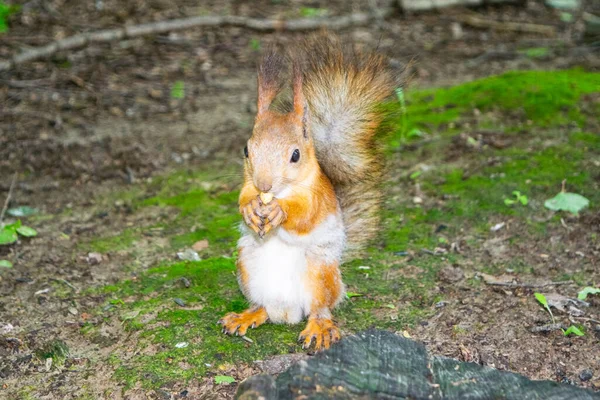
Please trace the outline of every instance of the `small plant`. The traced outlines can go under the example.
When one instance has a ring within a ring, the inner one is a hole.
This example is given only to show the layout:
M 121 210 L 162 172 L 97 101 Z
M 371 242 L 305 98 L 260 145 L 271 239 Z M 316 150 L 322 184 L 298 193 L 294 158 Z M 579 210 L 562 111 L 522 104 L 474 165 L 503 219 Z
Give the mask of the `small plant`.
M 408 126 L 407 115 L 407 111 L 405 97 L 403 89 L 400 87 L 395 90 L 398 101 L 400 104 L 400 108 L 402 116 L 402 128 L 401 132 L 400 137 L 401 142 L 404 143 L 411 139 L 419 137 L 423 137 L 426 133 L 415 127 L 409 129 Z
M 543 294 L 539 293 L 533 293 L 536 299 L 549 313 L 551 317 L 553 325 L 556 321 L 550 308 L 546 298 Z M 584 332 L 581 328 L 574 325 L 570 325 L 567 329 L 561 329 L 564 336 L 568 336 L 574 334 L 577 336 L 584 336 Z
M 7 5 L 4 1 L 0 0 L 0 33 L 4 33 L 4 32 L 8 31 L 8 20 L 10 16 L 20 11 L 20 6 L 16 5 Z
M 260 40 L 256 38 L 251 38 L 249 44 L 250 48 L 254 51 L 260 51 L 261 47 L 261 42 Z
M 534 293 L 534 295 L 536 299 L 549 313 L 551 317 L 553 323 L 555 323 L 555 320 L 552 312 L 549 306 L 546 298 L 543 294 L 539 293 Z
M 6 260 L 0 260 L 0 268 L 12 268 L 13 266 L 13 265 L 10 261 Z
M 33 237 L 37 236 L 37 231 L 27 226 L 23 226 L 18 219 L 16 223 L 4 225 L 0 225 L 0 245 L 6 245 L 11 244 L 17 241 L 19 235 L 26 237 Z
M 510 206 L 519 203 L 525 206 L 528 204 L 528 200 L 527 196 L 522 194 L 518 191 L 513 191 L 512 194 L 515 197 L 511 198 L 508 198 L 504 199 L 504 201 L 505 205 Z
M 578 294 L 578 299 L 583 301 L 584 300 L 586 299 L 588 295 L 599 294 L 600 294 L 600 288 L 588 287 L 583 288 Z
M 52 359 L 55 365 L 59 365 L 63 363 L 65 359 L 70 355 L 70 351 L 67 345 L 64 341 L 60 340 L 54 340 L 45 344 L 39 349 L 35 352 L 37 357 L 42 360 Z
M 179 80 L 174 83 L 171 89 L 171 97 L 174 99 L 183 99 L 185 96 L 185 85 L 184 81 Z

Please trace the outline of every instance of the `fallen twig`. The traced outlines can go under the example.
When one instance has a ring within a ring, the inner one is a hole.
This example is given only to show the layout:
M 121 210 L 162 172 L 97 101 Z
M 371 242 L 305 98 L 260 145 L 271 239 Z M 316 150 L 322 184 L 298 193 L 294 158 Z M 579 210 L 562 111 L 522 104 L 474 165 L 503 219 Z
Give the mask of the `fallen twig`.
M 16 182 L 17 174 L 16 172 L 15 172 L 6 198 L 2 209 L 0 212 L 0 225 L 1 225 L 5 214 L 8 208 L 14 188 Z
M 543 332 L 545 333 L 563 329 L 567 329 L 565 325 L 561 323 L 553 323 L 555 324 L 550 324 L 539 326 L 535 326 L 530 329 L 530 332 L 535 333 Z
M 30 118 L 37 118 L 45 120 L 58 126 L 61 125 L 60 117 L 55 117 L 47 113 L 41 112 L 30 111 L 22 110 L 0 110 L 0 116 L 24 116 Z
M 66 280 L 61 278 L 51 278 L 53 281 L 62 283 L 66 285 L 70 288 L 76 292 L 80 291 L 76 288 L 76 287 Z
M 487 19 L 472 15 L 465 15 L 463 16 L 457 16 L 457 19 L 466 24 L 476 28 L 490 28 L 495 30 L 516 32 L 525 33 L 536 33 L 548 36 L 556 36 L 556 27 L 548 25 L 514 22 L 504 22 Z
M 17 65 L 36 60 L 49 57 L 60 51 L 84 47 L 92 43 L 104 43 L 134 38 L 147 35 L 177 31 L 198 27 L 218 27 L 231 26 L 242 27 L 258 31 L 302 31 L 326 28 L 330 30 L 337 30 L 353 26 L 363 25 L 373 20 L 381 19 L 390 15 L 395 9 L 390 5 L 369 13 L 353 13 L 348 15 L 325 18 L 303 18 L 290 20 L 249 18 L 240 16 L 201 16 L 155 22 L 79 34 L 55 41 L 44 46 L 28 49 L 19 54 L 13 56 L 10 60 L 0 62 L 0 71 L 6 71 Z
M 541 284 L 516 283 L 508 282 L 490 282 L 484 280 L 488 285 L 495 286 L 507 287 L 512 288 L 542 288 L 550 286 L 555 286 L 572 284 L 574 281 L 566 281 L 552 282 Z
M 591 322 L 598 324 L 600 324 L 600 320 L 598 320 L 591 318 L 585 317 L 571 316 L 572 318 L 581 320 Z

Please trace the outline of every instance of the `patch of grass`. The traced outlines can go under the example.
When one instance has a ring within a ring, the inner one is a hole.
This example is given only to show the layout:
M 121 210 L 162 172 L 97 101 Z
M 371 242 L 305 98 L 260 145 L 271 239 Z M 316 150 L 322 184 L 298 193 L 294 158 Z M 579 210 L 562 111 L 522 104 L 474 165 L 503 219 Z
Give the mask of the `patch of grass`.
M 36 355 L 39 359 L 43 361 L 47 359 L 52 359 L 54 365 L 59 365 L 63 363 L 65 359 L 69 356 L 70 351 L 66 343 L 61 340 L 54 340 L 45 344 L 39 349 L 36 351 Z

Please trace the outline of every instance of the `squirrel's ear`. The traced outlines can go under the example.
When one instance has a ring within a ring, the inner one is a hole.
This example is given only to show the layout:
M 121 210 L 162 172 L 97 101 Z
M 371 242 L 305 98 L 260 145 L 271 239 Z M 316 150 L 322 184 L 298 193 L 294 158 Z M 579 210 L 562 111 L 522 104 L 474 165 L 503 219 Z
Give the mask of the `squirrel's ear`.
M 281 88 L 282 84 L 280 76 L 284 65 L 284 59 L 273 51 L 271 51 L 263 57 L 258 69 L 258 99 L 257 103 L 258 115 L 268 110 L 271 103 Z
M 306 139 L 308 137 L 306 124 L 308 107 L 303 91 L 303 80 L 302 71 L 299 63 L 296 61 L 293 65 L 293 111 L 296 116 L 302 121 L 303 129 L 303 134 Z

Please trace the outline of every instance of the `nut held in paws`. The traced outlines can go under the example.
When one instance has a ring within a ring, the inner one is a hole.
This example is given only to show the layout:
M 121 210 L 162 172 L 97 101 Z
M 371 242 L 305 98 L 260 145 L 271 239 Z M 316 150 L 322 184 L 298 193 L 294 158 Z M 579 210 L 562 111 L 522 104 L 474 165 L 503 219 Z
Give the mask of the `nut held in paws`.
M 259 194 L 261 200 L 265 205 L 270 203 L 273 198 L 274 197 L 272 193 L 265 193 L 263 192 Z

